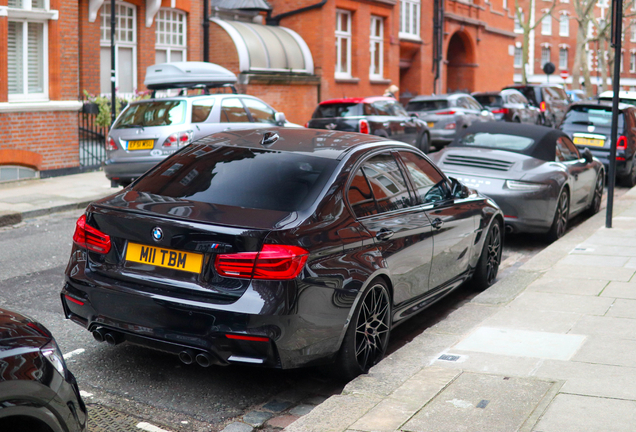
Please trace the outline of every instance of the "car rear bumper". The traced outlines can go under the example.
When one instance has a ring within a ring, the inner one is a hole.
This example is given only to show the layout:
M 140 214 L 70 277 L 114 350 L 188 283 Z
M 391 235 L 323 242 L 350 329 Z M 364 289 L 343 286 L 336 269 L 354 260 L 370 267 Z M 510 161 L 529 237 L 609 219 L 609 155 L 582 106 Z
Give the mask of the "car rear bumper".
M 109 180 L 126 181 L 131 181 L 139 177 L 163 160 L 163 158 L 159 159 L 153 159 L 146 161 L 130 161 L 130 162 L 107 159 L 104 164 L 104 171 L 106 176 Z
M 436 144 L 441 144 L 445 145 L 451 143 L 454 139 L 456 135 L 456 130 L 454 129 L 444 130 L 446 129 L 429 129 L 431 138 L 431 143 Z
M 616 176 L 621 177 L 626 176 L 629 172 L 632 165 L 632 160 L 620 160 L 617 159 L 615 167 L 616 167 Z M 594 150 L 594 149 L 590 147 L 590 150 L 593 156 L 597 158 L 604 165 L 606 174 L 609 172 L 609 150 L 605 151 Z M 625 154 L 621 152 L 617 152 L 617 157 L 621 157 L 625 159 Z
M 289 368 L 329 362 L 338 350 L 348 311 L 334 307 L 331 299 L 335 294 L 331 288 L 306 286 L 291 308 L 289 303 L 295 296 L 296 284 L 271 281 L 253 281 L 243 295 L 235 301 L 207 300 L 173 293 L 145 292 L 119 282 L 110 284 L 101 279 L 97 280 L 88 278 L 76 279 L 68 276 L 61 295 L 65 316 L 90 331 L 102 329 L 106 332 L 113 332 L 122 340 L 175 354 L 187 351 L 194 357 L 198 354 L 207 354 L 212 365 L 245 364 L 278 368 Z M 267 340 L 250 340 L 252 336 Z

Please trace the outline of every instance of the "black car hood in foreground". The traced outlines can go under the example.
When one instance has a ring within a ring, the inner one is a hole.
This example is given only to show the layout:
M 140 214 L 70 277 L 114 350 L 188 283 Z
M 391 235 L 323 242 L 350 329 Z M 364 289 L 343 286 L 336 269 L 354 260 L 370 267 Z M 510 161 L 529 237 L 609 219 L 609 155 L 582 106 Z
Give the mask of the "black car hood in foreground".
M 10 346 L 14 345 L 15 341 L 19 340 L 22 346 L 27 345 L 35 347 L 39 347 L 45 344 L 48 340 L 52 339 L 52 335 L 41 325 L 29 318 L 15 312 L 0 308 L 0 347 L 5 346 Z M 0 358 L 3 356 L 0 353 Z

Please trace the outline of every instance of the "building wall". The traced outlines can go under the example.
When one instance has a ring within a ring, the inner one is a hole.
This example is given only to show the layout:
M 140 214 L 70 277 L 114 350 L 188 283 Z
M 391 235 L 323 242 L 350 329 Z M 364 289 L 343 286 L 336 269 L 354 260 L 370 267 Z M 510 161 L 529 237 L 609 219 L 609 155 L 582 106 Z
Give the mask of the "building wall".
M 6 113 L 0 114 L 0 130 L 4 136 L 0 147 L 0 165 L 23 165 L 41 171 L 72 168 L 79 166 L 78 135 L 78 117 L 77 112 L 62 111 L 28 112 Z M 24 158 L 5 150 L 19 150 L 33 152 L 32 157 Z M 4 158 L 2 154 L 7 155 L 11 154 L 12 158 Z

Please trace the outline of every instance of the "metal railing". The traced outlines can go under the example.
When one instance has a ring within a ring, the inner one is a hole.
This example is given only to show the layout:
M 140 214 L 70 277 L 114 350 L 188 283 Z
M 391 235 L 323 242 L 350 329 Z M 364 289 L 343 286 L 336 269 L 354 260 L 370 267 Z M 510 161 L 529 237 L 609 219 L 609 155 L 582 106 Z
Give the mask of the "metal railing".
M 105 148 L 105 141 L 108 131 L 107 127 L 98 126 L 95 122 L 97 115 L 83 110 L 78 113 L 79 135 L 79 160 L 81 171 L 99 170 L 105 160 L 106 155 Z

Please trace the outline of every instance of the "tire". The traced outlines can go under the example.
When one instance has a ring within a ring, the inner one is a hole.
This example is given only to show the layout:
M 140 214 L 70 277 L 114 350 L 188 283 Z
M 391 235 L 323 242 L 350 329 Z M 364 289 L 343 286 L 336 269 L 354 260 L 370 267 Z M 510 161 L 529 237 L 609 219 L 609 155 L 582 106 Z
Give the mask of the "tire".
M 494 219 L 489 230 L 483 246 L 481 255 L 477 264 L 475 272 L 473 276 L 472 283 L 473 288 L 478 291 L 482 291 L 493 285 L 495 282 L 501 260 L 503 245 L 503 232 L 500 220 Z
M 431 146 L 429 137 L 427 133 L 423 133 L 418 142 L 417 148 L 418 148 L 427 155 L 430 151 Z
M 513 121 L 515 123 L 521 123 L 521 120 L 517 117 L 518 118 L 514 118 Z
M 590 206 L 587 211 L 589 216 L 591 216 L 599 212 L 601 207 L 604 185 L 605 173 L 601 170 L 598 175 L 597 178 L 594 191 L 594 195 Z
M 350 380 L 361 374 L 365 373 L 383 358 L 387 348 L 391 329 L 391 303 L 387 285 L 380 279 L 374 279 L 360 298 L 346 332 L 338 357 L 335 373 L 341 378 Z
M 636 184 L 636 162 L 633 162 L 632 167 L 629 173 L 625 176 L 620 179 L 622 185 L 626 187 L 633 188 Z
M 566 188 L 564 189 L 559 196 L 556 207 L 552 225 L 547 235 L 548 242 L 552 242 L 562 237 L 567 230 L 569 215 L 569 194 Z

